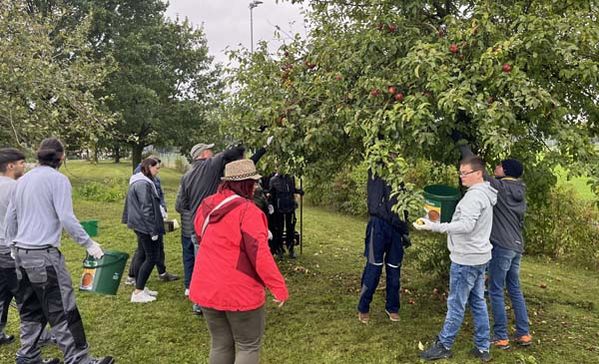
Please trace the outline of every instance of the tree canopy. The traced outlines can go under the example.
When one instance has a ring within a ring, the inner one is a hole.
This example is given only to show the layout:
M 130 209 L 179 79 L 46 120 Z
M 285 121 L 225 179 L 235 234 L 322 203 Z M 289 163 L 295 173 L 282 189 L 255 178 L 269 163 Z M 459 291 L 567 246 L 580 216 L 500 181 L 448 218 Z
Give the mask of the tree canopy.
M 325 177 L 335 172 L 341 163 L 365 160 L 374 171 L 389 180 L 400 195 L 400 208 L 419 209 L 418 187 L 403 177 L 419 159 L 429 159 L 440 168 L 454 164 L 459 156 L 450 137 L 452 130 L 459 130 L 471 143 L 475 151 L 491 164 L 512 155 L 526 164 L 526 178 L 535 182 L 528 193 L 538 200 L 555 181 L 552 168 L 558 164 L 567 165 L 573 173 L 598 176 L 598 151 L 591 141 L 599 136 L 598 80 L 599 52 L 599 7 L 596 1 L 451 1 L 329 0 L 305 2 L 309 9 L 306 15 L 310 30 L 307 39 L 296 38 L 281 48 L 277 54 L 269 54 L 264 43 L 252 54 L 242 50 L 231 54 L 240 66 L 230 81 L 237 91 L 227 108 L 231 121 L 226 130 L 237 128 L 237 135 L 251 141 L 266 138 L 261 129 L 278 138 L 278 155 L 294 173 Z

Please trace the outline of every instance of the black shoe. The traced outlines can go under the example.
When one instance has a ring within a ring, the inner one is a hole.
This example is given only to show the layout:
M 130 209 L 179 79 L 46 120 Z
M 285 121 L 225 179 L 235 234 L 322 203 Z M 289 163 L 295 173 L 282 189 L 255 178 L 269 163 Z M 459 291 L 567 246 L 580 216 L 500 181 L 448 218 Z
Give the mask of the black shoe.
M 7 345 L 13 342 L 14 342 L 15 338 L 13 335 L 6 335 L 6 334 L 2 332 L 0 335 L 0 345 Z
M 98 358 L 93 361 L 93 364 L 111 364 L 115 363 L 115 360 L 110 356 L 106 356 L 104 357 Z
M 176 275 L 166 272 L 162 274 L 159 274 L 159 279 L 164 282 L 176 281 L 176 280 L 180 279 L 180 277 Z
M 46 359 L 42 360 L 41 364 L 60 364 L 60 359 L 58 358 L 49 358 L 51 359 Z
M 200 306 L 195 304 L 194 304 L 192 308 L 192 313 L 195 315 L 203 315 L 203 313 Z
M 444 347 L 442 343 L 437 339 L 431 348 L 425 351 L 420 354 L 420 357 L 425 360 L 430 361 L 440 359 L 449 358 L 452 356 L 452 352 Z
M 475 347 L 470 352 L 473 356 L 478 358 L 483 362 L 488 362 L 492 360 L 492 358 L 489 351 L 482 351 Z

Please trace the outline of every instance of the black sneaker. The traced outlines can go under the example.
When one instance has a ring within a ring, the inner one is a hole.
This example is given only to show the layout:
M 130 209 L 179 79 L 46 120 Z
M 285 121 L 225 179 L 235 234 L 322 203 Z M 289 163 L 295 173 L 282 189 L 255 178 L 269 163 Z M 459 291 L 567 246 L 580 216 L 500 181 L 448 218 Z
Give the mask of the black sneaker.
M 166 272 L 162 274 L 159 274 L 159 279 L 164 282 L 176 281 L 176 280 L 180 279 L 180 277 L 176 275 L 172 274 L 168 272 Z
M 13 335 L 6 335 L 3 331 L 0 335 L 0 345 L 7 345 L 13 342 L 14 342 L 15 338 Z
M 110 356 L 106 356 L 104 357 L 98 358 L 93 361 L 92 363 L 95 364 L 111 364 L 115 363 L 115 360 Z
M 60 364 L 60 359 L 58 358 L 49 358 L 51 359 L 46 359 L 42 360 L 41 364 Z
M 492 360 L 492 358 L 489 351 L 488 350 L 484 351 L 482 351 L 475 347 L 470 352 L 474 357 L 478 358 L 483 362 L 488 362 Z
M 433 345 L 433 346 L 428 349 L 420 354 L 420 357 L 425 360 L 429 361 L 447 358 L 449 358 L 452 356 L 452 352 L 444 347 L 442 343 L 437 339 Z

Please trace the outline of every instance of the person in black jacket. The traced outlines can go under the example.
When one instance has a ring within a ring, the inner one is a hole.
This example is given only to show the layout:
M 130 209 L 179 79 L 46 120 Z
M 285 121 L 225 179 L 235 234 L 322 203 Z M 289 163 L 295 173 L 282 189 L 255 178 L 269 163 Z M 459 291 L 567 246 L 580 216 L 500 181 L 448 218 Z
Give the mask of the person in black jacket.
M 274 211 L 271 217 L 273 231 L 272 252 L 280 257 L 283 255 L 285 245 L 289 255 L 292 259 L 296 257 L 294 250 L 295 240 L 295 225 L 296 221 L 295 212 L 297 205 L 295 198 L 295 194 L 303 195 L 303 191 L 295 186 L 295 177 L 288 174 L 284 174 L 277 172 L 270 178 L 269 183 L 268 193 L 274 209 Z
M 164 226 L 163 210 L 160 205 L 160 199 L 153 180 L 160 170 L 160 164 L 154 158 L 146 158 L 141 165 L 141 172 L 134 175 L 130 178 L 129 189 L 126 198 L 122 221 L 136 233 L 138 242 L 138 260 L 144 263 L 139 264 L 135 274 L 136 280 L 135 289 L 131 296 L 131 302 L 138 303 L 145 303 L 155 301 L 157 293 L 146 288 L 146 284 L 151 272 L 158 262 L 161 244 L 163 244 Z
M 397 199 L 391 196 L 392 191 L 390 185 L 380 177 L 374 175 L 368 170 L 367 195 L 369 219 L 366 231 L 364 255 L 367 259 L 361 281 L 361 291 L 358 306 L 358 320 L 365 324 L 369 322 L 369 306 L 371 302 L 382 272 L 383 264 L 386 268 L 386 300 L 385 311 L 391 321 L 399 321 L 400 300 L 399 296 L 401 267 L 404 253 L 404 245 L 409 246 L 408 229 L 405 215 L 403 220 L 391 209 L 397 203 Z

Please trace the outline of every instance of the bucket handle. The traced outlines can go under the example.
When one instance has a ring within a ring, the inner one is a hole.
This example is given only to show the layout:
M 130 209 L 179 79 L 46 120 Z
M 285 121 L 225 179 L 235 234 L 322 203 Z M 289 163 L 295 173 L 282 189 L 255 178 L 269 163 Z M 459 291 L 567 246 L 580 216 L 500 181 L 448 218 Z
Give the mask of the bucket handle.
M 93 267 L 88 267 L 91 268 L 99 268 L 108 266 L 120 261 L 125 260 L 125 262 L 128 258 L 128 256 L 119 255 L 108 252 L 105 252 L 104 255 L 109 256 L 116 257 L 118 258 L 116 261 L 109 264 L 99 264 Z M 89 254 L 86 254 L 86 257 L 82 262 L 85 269 L 85 262 L 88 260 Z

